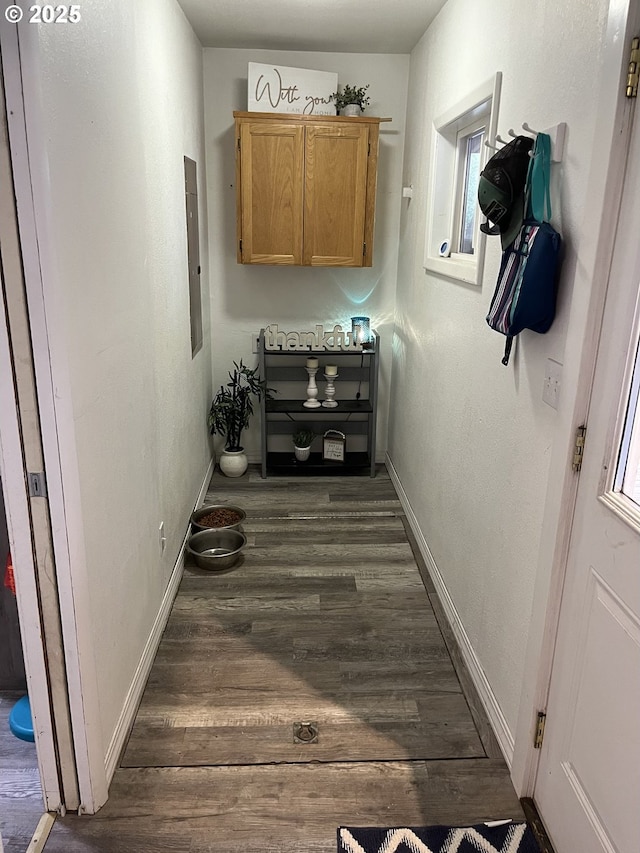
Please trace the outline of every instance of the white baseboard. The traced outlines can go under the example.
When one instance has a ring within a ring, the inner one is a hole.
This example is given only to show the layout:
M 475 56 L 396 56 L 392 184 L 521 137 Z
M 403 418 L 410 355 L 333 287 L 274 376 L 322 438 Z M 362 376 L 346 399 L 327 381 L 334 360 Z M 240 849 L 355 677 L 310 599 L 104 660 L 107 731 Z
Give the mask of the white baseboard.
M 426 564 L 440 600 L 461 652 L 463 658 L 508 766 L 511 770 L 514 751 L 514 738 L 498 702 L 465 629 L 457 610 L 435 561 L 388 452 L 386 458 L 386 465 L 422 555 Z
M 110 784 L 136 714 L 163 633 L 183 574 L 186 544 L 190 532 L 188 527 L 158 612 L 132 681 L 105 757 L 105 770 L 108 784 Z M 215 461 L 212 457 L 193 508 L 199 507 L 204 500 L 213 471 Z
M 208 468 L 202 483 L 198 496 L 194 505 L 194 510 L 199 508 L 204 502 L 215 467 L 216 460 L 214 455 L 210 460 Z

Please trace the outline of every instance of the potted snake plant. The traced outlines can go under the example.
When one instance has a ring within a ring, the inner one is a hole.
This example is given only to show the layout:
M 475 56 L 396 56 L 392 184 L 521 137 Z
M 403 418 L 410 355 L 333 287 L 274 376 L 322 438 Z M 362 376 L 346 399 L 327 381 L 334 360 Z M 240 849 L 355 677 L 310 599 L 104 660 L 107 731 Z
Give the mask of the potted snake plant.
M 225 446 L 220 459 L 220 467 L 225 476 L 238 477 L 244 474 L 248 466 L 248 461 L 241 442 L 242 431 L 248 427 L 253 411 L 253 400 L 259 401 L 262 397 L 271 398 L 273 390 L 266 387 L 266 381 L 261 379 L 258 373 L 258 368 L 250 369 L 240 360 L 228 374 L 230 381 L 220 387 L 213 400 L 208 415 L 208 424 L 211 434 L 219 434 L 225 436 Z

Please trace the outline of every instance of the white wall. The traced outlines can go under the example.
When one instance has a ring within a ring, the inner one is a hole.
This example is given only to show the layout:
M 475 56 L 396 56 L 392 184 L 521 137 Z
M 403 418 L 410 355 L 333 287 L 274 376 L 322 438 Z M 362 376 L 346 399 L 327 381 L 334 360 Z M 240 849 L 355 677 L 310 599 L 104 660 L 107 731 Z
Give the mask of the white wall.
M 255 365 L 256 356 L 251 354 L 251 334 L 273 321 L 291 331 L 340 321 L 348 327 L 351 314 L 368 314 L 381 335 L 381 355 L 377 455 L 382 458 L 386 445 L 392 331 L 395 297 L 406 98 L 409 56 L 218 49 L 212 48 L 204 50 L 206 147 L 209 214 L 212 332 L 215 383 L 223 382 L 234 358 Z M 251 61 L 338 72 L 339 84 L 370 85 L 371 104 L 367 109 L 368 115 L 392 117 L 393 121 L 381 125 L 377 202 L 373 268 L 365 269 L 332 269 L 238 265 L 236 259 L 235 176 L 233 110 L 247 110 L 247 63 Z M 251 458 L 259 459 L 259 418 L 255 419 L 242 441 Z
M 37 33 L 42 95 L 42 137 L 30 140 L 35 149 L 45 145 L 50 174 L 50 208 L 57 275 L 45 270 L 45 283 L 58 325 L 51 332 L 68 363 L 69 397 L 60 389 L 59 412 L 71 407 L 78 481 L 68 465 L 63 471 L 69 496 L 79 484 L 79 498 L 103 743 L 106 754 L 177 557 L 211 453 L 205 417 L 212 390 L 208 293 L 203 292 L 204 347 L 192 360 L 190 341 L 183 156 L 197 160 L 199 170 L 203 280 L 207 282 L 207 261 L 202 62 L 201 46 L 174 0 L 88 1 L 82 3 L 82 23 L 40 27 Z M 160 553 L 158 526 L 164 521 L 167 547 Z
M 523 4 L 502 0 L 482 5 L 472 0 L 449 0 L 411 55 L 406 142 L 403 183 L 414 183 L 414 199 L 403 207 L 391 394 L 390 455 L 426 540 L 511 736 L 515 733 L 542 526 L 552 444 L 556 435 L 557 413 L 541 401 L 546 358 L 562 361 L 574 280 L 579 269 L 580 232 L 594 129 L 599 47 L 607 5 L 603 0 Z M 428 193 L 427 183 L 433 120 L 498 70 L 504 73 L 498 126 L 501 135 L 525 122 L 541 130 L 563 120 L 569 125 L 564 162 L 554 168 L 554 223 L 564 236 L 566 250 L 557 320 L 547 336 L 523 332 L 507 369 L 500 363 L 505 339 L 487 327 L 485 317 L 493 290 L 500 257 L 498 238 L 489 239 L 482 288 L 469 287 L 425 272 L 422 266 Z

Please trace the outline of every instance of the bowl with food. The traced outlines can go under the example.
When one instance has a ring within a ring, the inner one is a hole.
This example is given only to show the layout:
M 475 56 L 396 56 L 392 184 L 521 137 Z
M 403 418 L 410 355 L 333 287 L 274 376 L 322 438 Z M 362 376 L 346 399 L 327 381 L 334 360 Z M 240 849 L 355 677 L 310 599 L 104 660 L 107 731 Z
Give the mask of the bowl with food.
M 195 511 L 191 518 L 191 522 L 194 532 L 215 529 L 219 530 L 226 529 L 231 529 L 242 532 L 242 524 L 246 517 L 246 512 L 239 507 L 227 504 L 218 504 L 214 505 L 206 505 Z

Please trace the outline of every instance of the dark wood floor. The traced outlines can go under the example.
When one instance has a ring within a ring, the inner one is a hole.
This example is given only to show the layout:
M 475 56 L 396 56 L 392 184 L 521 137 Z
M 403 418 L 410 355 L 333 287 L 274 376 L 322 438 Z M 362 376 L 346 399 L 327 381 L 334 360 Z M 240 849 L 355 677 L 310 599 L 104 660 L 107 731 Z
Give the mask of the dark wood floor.
M 247 546 L 241 566 L 218 576 L 188 566 L 158 652 L 131 736 L 112 784 L 110 800 L 97 816 L 57 820 L 46 847 L 46 851 L 110 851 L 214 853 L 334 853 L 336 826 L 480 822 L 484 820 L 523 816 L 494 738 L 460 662 L 429 579 L 414 552 L 401 507 L 385 469 L 375 479 L 335 477 L 261 480 L 254 469 L 237 481 L 214 475 L 208 500 L 238 504 L 247 511 Z M 317 722 L 318 743 L 293 742 L 295 721 Z
M 16 702 L 25 692 L 0 691 L 0 832 L 3 841 L 5 853 L 24 853 L 44 811 L 44 806 L 37 762 L 35 744 L 23 741 L 14 737 L 9 728 L 9 713 Z

